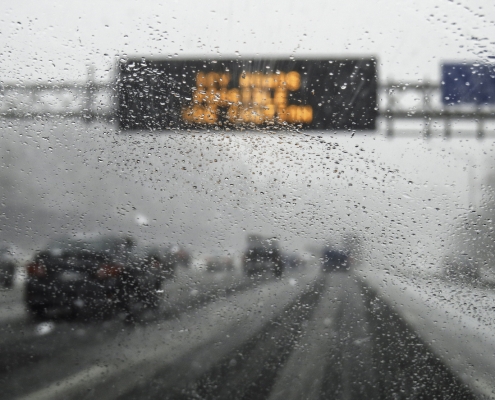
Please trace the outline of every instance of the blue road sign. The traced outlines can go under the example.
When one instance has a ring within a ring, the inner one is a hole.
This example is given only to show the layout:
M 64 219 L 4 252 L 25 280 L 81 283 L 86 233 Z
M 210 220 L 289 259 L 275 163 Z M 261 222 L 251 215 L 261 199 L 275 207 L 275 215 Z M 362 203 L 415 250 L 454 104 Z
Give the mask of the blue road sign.
M 495 104 L 495 65 L 472 63 L 457 64 L 449 63 L 442 65 L 442 102 L 447 105 L 464 104 L 474 104 L 478 105 L 489 104 Z

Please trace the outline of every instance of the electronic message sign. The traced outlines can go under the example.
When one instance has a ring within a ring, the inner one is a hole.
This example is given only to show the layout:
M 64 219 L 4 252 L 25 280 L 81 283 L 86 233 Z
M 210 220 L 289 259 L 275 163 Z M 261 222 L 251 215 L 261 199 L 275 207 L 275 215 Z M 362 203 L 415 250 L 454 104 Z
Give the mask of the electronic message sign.
M 495 104 L 495 65 L 470 63 L 456 64 L 451 63 L 442 65 L 442 102 L 447 105 L 464 104 L 473 104 L 477 105 L 490 104 Z
M 225 129 L 284 126 L 323 130 L 374 130 L 377 113 L 377 90 L 376 61 L 372 59 L 300 59 L 204 59 L 159 60 L 155 59 L 130 59 L 120 64 L 118 83 L 119 108 L 118 115 L 120 127 L 125 130 L 206 128 Z

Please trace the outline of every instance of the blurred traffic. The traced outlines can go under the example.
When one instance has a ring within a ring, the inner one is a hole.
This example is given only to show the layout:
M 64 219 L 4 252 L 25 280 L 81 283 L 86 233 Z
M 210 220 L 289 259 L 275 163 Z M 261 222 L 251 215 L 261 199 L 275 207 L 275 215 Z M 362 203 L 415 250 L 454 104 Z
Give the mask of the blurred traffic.
M 22 292 L 26 311 L 33 321 L 43 321 L 65 319 L 87 321 L 123 316 L 129 318 L 163 307 L 164 298 L 173 305 L 175 301 L 172 286 L 189 278 L 191 284 L 205 280 L 209 274 L 214 277 L 214 282 L 229 282 L 235 278 L 242 287 L 243 277 L 268 279 L 279 278 L 284 274 L 300 273 L 305 271 L 309 262 L 313 266 L 316 256 L 304 257 L 293 252 L 283 252 L 277 240 L 252 233 L 246 237 L 245 251 L 236 257 L 230 254 L 193 257 L 182 245 L 141 245 L 134 237 L 123 235 L 78 234 L 73 236 L 62 236 L 53 238 L 24 262 L 15 259 L 13 252 L 8 246 L 2 249 L 1 257 L 4 288 Z M 199 292 L 194 288 L 190 290 L 193 298 Z
M 493 50 L 495 9 L 489 0 L 470 1 L 418 0 L 411 4 L 389 1 L 222 2 L 86 1 L 0 2 L 2 49 L 0 88 L 0 398 L 29 400 L 96 399 L 241 400 L 408 399 L 495 399 L 495 172 L 495 68 Z

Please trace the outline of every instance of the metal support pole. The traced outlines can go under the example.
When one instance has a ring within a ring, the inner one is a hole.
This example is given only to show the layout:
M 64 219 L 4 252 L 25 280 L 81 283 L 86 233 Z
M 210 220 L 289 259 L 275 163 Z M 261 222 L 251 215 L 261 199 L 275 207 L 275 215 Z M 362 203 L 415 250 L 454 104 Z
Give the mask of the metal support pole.
M 390 116 L 388 117 L 387 118 L 387 137 L 393 138 L 392 137 L 394 136 L 393 127 L 393 120 L 391 116 Z
M 85 91 L 86 99 L 84 109 L 84 120 L 88 123 L 94 120 L 95 116 L 93 109 L 93 103 L 94 93 L 96 88 L 94 82 L 94 76 L 95 74 L 93 65 L 89 65 L 88 68 L 87 81 Z
M 449 117 L 449 112 L 446 108 L 444 111 L 444 135 L 447 139 L 451 138 L 452 134 L 451 120 Z
M 394 130 L 392 113 L 393 89 L 389 89 L 387 86 L 386 91 L 386 133 L 387 137 L 391 138 L 394 134 Z
M 483 139 L 485 135 L 484 126 L 484 120 L 483 118 L 479 118 L 477 121 L 478 125 L 477 132 L 477 139 Z

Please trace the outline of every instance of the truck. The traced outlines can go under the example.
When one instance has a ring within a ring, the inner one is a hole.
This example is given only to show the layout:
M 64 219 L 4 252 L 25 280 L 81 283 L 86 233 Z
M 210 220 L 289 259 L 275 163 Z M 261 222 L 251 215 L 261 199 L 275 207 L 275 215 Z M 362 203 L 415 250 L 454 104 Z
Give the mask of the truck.
M 243 257 L 243 268 L 246 275 L 249 276 L 261 275 L 265 273 L 271 273 L 276 277 L 282 276 L 283 268 L 283 262 L 277 238 L 270 237 L 266 237 L 256 234 L 250 234 L 247 238 L 247 247 Z

